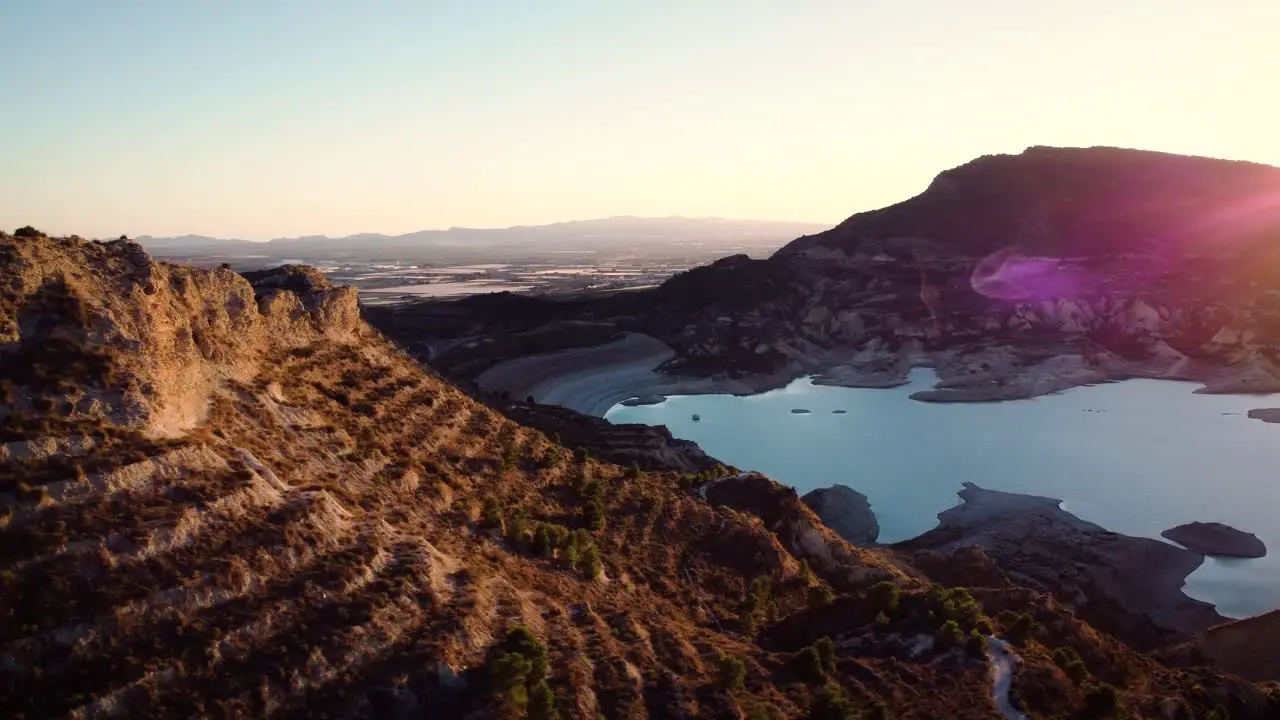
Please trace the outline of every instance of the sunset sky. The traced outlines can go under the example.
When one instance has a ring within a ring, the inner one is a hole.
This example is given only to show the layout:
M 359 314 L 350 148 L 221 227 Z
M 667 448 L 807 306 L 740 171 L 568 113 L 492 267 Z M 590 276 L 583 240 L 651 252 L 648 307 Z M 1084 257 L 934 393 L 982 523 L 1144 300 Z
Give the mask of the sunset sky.
M 1280 164 L 1280 1 L 1271 0 L 1076 0 L 1065 4 L 1019 0 L 440 0 L 217 0 L 2 0 L 0 12 L 0 229 L 30 224 L 53 233 L 90 236 L 199 234 L 254 239 L 310 234 L 393 233 L 452 226 L 497 227 L 619 215 L 677 215 L 838 222 L 852 213 L 899 201 L 924 189 L 935 173 L 982 154 L 1020 151 L 1028 145 L 1118 145 Z

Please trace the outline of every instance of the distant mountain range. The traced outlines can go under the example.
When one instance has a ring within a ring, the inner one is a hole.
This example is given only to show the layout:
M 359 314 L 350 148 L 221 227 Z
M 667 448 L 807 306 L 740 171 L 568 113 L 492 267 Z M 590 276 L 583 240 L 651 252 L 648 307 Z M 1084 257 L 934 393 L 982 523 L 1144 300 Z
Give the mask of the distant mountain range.
M 506 247 L 536 250 L 542 252 L 557 250 L 615 250 L 656 245 L 779 246 L 798 237 L 827 230 L 830 226 L 818 223 L 678 217 L 646 218 L 625 216 L 533 226 L 520 226 L 498 229 L 452 228 L 445 230 L 426 230 L 398 235 L 363 233 L 341 237 L 311 236 L 284 238 L 258 242 L 193 235 L 174 237 L 142 236 L 134 239 L 152 253 L 181 256 L 256 253 L 287 253 L 304 257 L 318 255 L 327 257 L 397 255 L 432 249 L 493 249 Z

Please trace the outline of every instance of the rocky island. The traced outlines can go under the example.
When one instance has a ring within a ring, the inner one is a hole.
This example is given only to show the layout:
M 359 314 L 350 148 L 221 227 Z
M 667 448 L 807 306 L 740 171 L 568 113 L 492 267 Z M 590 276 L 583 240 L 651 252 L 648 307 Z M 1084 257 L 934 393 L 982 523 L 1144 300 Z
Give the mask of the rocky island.
M 1172 528 L 1161 533 L 1163 537 L 1196 552 L 1216 556 L 1248 558 L 1260 558 L 1265 556 L 1267 552 L 1265 545 L 1256 535 L 1244 532 L 1220 523 L 1193 522 Z

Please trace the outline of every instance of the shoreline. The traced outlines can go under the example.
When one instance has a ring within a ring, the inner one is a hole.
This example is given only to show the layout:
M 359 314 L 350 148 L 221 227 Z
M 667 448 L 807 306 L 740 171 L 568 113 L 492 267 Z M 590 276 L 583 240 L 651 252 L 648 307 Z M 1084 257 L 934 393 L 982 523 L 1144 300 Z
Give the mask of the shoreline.
M 561 406 L 600 419 L 617 404 L 638 397 L 643 405 L 670 396 L 720 394 L 749 396 L 780 388 L 807 376 L 815 385 L 886 390 L 907 385 L 912 369 L 932 368 L 938 377 L 933 387 L 910 394 L 910 400 L 933 403 L 987 403 L 1036 398 L 1075 388 L 1133 379 L 1151 379 L 1200 384 L 1193 394 L 1266 395 L 1280 392 L 1280 380 L 1255 368 L 1189 368 L 1184 362 L 1172 367 L 1115 362 L 1090 367 L 1080 355 L 1063 354 L 1013 373 L 977 370 L 999 359 L 1000 349 L 987 353 L 969 353 L 962 358 L 951 352 L 926 353 L 918 350 L 871 358 L 861 357 L 817 371 L 786 370 L 737 378 L 695 377 L 662 374 L 657 369 L 676 355 L 673 349 L 658 339 L 642 333 L 628 332 L 620 339 L 600 345 L 575 348 L 505 360 L 485 370 L 475 380 L 486 391 L 507 393 L 514 399 L 533 398 L 537 403 Z

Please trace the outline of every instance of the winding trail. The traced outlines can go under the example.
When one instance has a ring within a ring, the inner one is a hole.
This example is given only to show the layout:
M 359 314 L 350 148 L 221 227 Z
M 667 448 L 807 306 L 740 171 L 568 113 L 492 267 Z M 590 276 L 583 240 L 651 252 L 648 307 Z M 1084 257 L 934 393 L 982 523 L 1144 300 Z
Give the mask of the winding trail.
M 992 695 L 997 708 L 1006 720 L 1029 720 L 1028 716 L 1015 709 L 1009 699 L 1009 693 L 1011 686 L 1017 658 L 1009 649 L 1009 645 L 1006 641 L 993 637 L 987 637 L 987 648 L 993 682 Z

